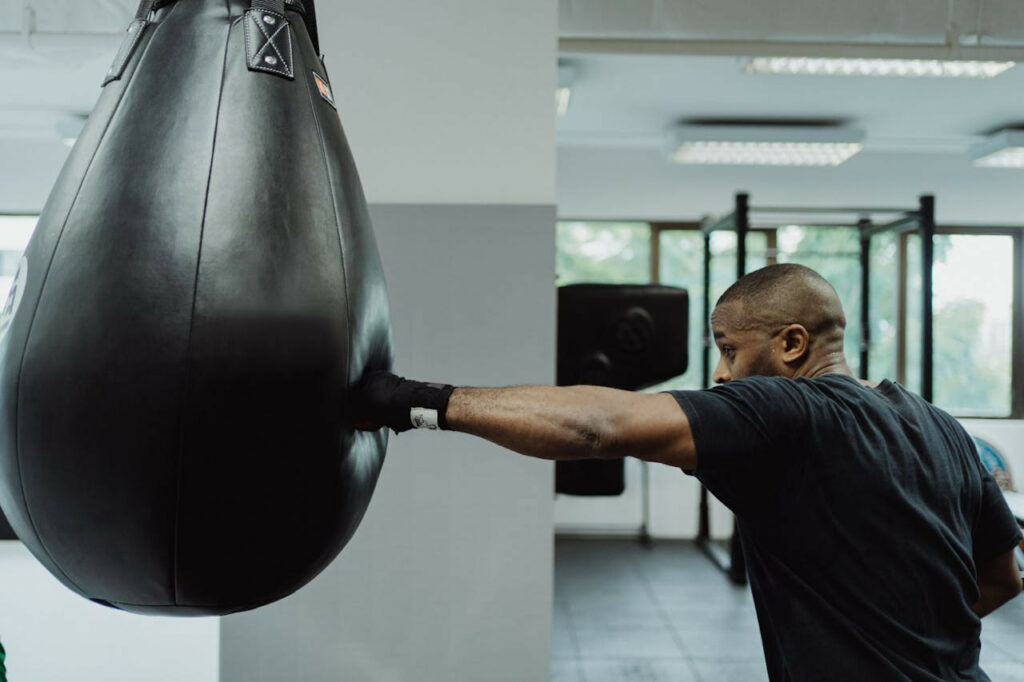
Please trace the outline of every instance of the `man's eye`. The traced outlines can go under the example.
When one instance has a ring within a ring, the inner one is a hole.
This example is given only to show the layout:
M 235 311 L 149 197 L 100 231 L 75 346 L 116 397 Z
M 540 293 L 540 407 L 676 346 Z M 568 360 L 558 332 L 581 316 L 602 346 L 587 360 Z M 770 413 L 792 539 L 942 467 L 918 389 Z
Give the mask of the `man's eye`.
M 734 353 L 733 347 L 723 346 L 721 351 L 724 356 L 728 358 L 732 357 Z

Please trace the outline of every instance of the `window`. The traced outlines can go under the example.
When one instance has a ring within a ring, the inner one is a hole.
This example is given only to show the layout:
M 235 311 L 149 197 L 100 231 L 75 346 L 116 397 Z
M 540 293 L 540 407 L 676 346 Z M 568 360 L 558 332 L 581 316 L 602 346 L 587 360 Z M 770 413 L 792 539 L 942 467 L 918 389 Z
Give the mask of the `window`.
M 654 390 L 681 390 L 702 388 L 701 365 L 701 353 L 703 345 L 703 263 L 704 237 L 700 229 L 675 229 L 663 227 L 658 229 L 659 251 L 659 283 L 686 288 L 690 294 L 689 329 L 689 361 L 686 373 L 659 386 Z M 714 232 L 711 236 L 711 305 L 736 279 L 737 235 L 731 232 Z M 767 264 L 769 253 L 767 232 L 755 231 L 747 234 L 747 270 L 757 269 Z
M 1014 237 L 1007 235 L 976 235 L 955 234 L 940 236 L 944 243 L 941 260 L 937 256 L 934 268 L 934 398 L 937 405 L 961 416 L 1009 416 L 1012 411 L 1012 368 Z
M 558 285 L 578 283 L 645 284 L 651 283 L 651 227 L 645 223 L 586 222 L 560 222 L 557 227 L 557 263 L 556 268 Z
M 844 349 L 847 360 L 855 374 L 859 371 L 861 335 L 860 307 L 861 302 L 860 253 L 860 238 L 857 228 L 789 225 L 777 228 L 778 251 L 776 260 L 780 263 L 796 263 L 812 268 L 828 280 L 837 291 L 847 317 L 847 324 Z
M 871 314 L 870 319 L 869 373 L 873 378 L 885 377 L 905 383 L 905 378 L 897 374 L 897 368 L 905 365 L 898 361 L 897 353 L 901 338 L 897 333 L 902 317 L 900 292 L 901 288 L 901 261 L 900 257 L 901 241 L 899 235 L 889 232 L 872 237 L 869 264 L 871 275 L 869 305 Z
M 15 275 L 19 261 L 38 220 L 38 216 L 20 216 L 0 215 L 0 294 L 5 300 Z
M 1015 242 L 1021 235 L 944 230 L 935 239 L 933 278 L 934 343 L 933 356 L 934 403 L 958 416 L 1005 417 L 1013 414 L 1013 354 Z M 907 237 L 906 258 L 908 271 L 906 341 L 907 386 L 920 388 L 920 312 L 921 308 L 920 239 L 916 234 Z
M 934 323 L 933 378 L 935 403 L 959 417 L 1022 417 L 1024 397 L 1013 397 L 1024 390 L 1024 376 L 1014 378 L 1014 352 L 1024 353 L 1024 348 L 1014 348 L 1014 331 L 1021 323 L 1016 317 L 1023 315 L 1018 268 L 1024 229 L 940 228 L 934 240 L 933 299 Z M 645 283 L 654 281 L 690 290 L 689 371 L 659 388 L 701 388 L 703 269 L 703 236 L 697 225 L 633 222 L 561 222 L 557 228 L 558 282 Z M 922 313 L 921 244 L 919 235 L 884 233 L 873 236 L 869 258 L 871 267 L 869 373 L 873 379 L 890 378 L 917 392 L 921 390 L 921 327 Z M 798 262 L 821 272 L 837 289 L 848 316 L 846 355 L 853 371 L 858 371 L 861 344 L 859 238 L 856 228 L 789 225 L 770 229 L 755 229 L 748 234 L 748 271 L 772 262 Z M 736 234 L 724 231 L 712 233 L 712 302 L 734 281 L 736 269 Z

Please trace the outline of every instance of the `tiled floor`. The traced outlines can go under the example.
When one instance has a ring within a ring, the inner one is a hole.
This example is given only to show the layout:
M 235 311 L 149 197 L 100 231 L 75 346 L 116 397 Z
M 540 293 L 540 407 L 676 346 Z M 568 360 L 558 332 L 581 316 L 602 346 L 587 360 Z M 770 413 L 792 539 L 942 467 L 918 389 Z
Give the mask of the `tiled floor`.
M 557 540 L 556 545 L 555 600 L 552 682 L 762 682 L 767 679 L 754 608 L 748 589 L 732 586 L 692 543 L 661 541 L 648 551 L 631 540 Z M 984 619 L 982 664 L 994 682 L 1024 682 L 1024 596 Z

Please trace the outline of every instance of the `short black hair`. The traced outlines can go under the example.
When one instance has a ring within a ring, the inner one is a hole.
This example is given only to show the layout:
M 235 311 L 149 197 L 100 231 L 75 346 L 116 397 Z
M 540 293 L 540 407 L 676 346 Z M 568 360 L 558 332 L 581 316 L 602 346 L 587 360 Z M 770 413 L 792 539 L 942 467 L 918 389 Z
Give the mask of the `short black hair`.
M 842 332 L 846 326 L 846 318 L 836 291 L 826 279 L 811 268 L 798 264 L 786 263 L 766 266 L 742 277 L 725 291 L 718 300 L 717 306 L 737 302 L 741 303 L 751 325 L 775 326 L 796 323 L 802 324 L 813 333 L 821 333 L 837 329 Z

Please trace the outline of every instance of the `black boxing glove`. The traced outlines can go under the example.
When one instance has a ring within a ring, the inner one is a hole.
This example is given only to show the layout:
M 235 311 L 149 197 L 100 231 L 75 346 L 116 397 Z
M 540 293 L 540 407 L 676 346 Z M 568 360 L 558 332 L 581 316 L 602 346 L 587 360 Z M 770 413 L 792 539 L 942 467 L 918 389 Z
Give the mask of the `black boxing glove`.
M 385 371 L 374 371 L 365 375 L 359 383 L 352 387 L 351 403 L 356 427 L 362 430 L 375 430 L 385 425 L 398 433 L 414 428 L 437 430 L 447 428 L 445 415 L 454 386 L 409 380 Z

